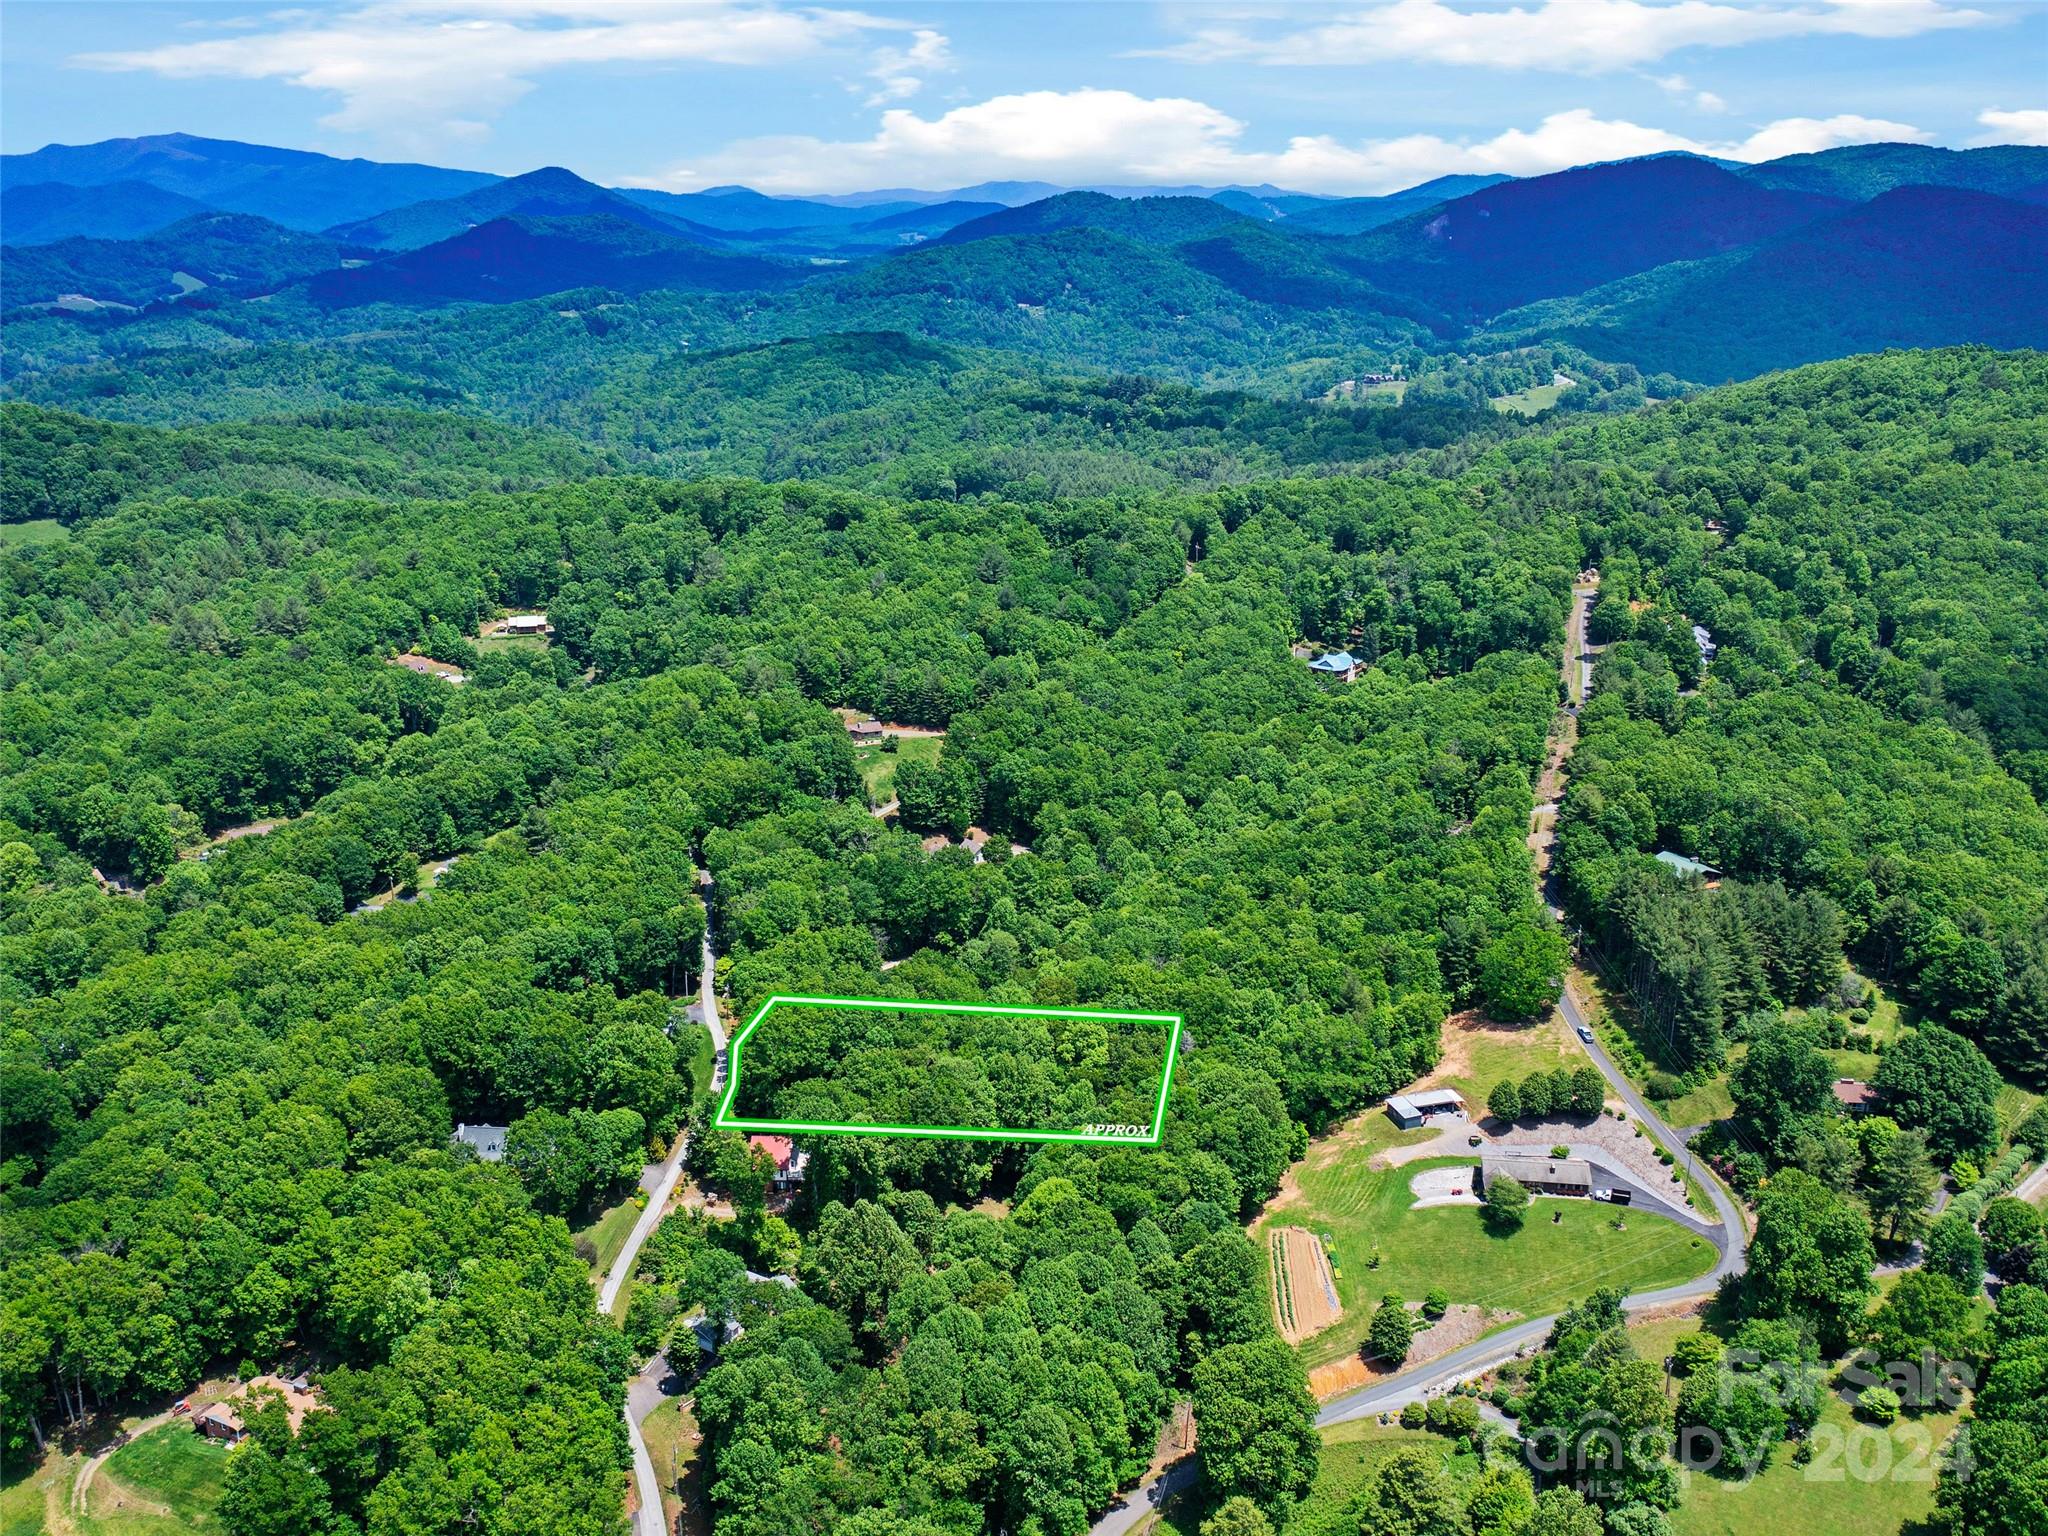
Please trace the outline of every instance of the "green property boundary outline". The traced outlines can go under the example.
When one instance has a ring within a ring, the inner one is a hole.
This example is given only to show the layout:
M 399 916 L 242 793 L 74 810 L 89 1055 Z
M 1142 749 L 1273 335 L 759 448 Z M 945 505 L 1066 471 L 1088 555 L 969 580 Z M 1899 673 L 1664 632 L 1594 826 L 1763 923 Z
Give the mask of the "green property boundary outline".
M 1150 1146 L 1160 1144 L 1183 1023 L 1182 1015 L 1108 1010 L 1067 1009 L 893 998 L 843 998 L 776 994 L 765 1000 L 728 1046 L 728 1082 L 713 1122 L 717 1129 L 752 1132 L 830 1134 Z M 744 1044 L 776 1007 L 785 1005 L 848 1009 L 878 1009 L 906 1012 L 975 1013 L 1062 1019 L 1085 1019 L 1163 1025 L 1169 1030 L 1150 1130 L 1138 1135 L 1122 1131 L 1042 1130 L 963 1126 L 913 1126 L 743 1118 L 732 1113 L 741 1080 Z

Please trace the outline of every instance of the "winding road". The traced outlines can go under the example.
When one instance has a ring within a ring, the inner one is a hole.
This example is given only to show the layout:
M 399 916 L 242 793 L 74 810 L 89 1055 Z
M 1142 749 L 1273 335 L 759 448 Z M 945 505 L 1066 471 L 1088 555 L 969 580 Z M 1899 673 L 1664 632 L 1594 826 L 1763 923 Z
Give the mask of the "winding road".
M 1543 1341 L 1555 1319 L 1555 1314 L 1522 1321 L 1455 1351 L 1330 1400 L 1321 1407 L 1316 1423 L 1322 1427 L 1396 1410 L 1412 1401 L 1486 1372 Z M 1710 1273 L 1681 1284 L 1633 1294 L 1623 1301 L 1624 1311 L 1637 1312 L 1712 1295 L 1726 1276 L 1741 1272 L 1746 1263 L 1747 1231 L 1738 1204 L 1711 1173 L 1693 1168 L 1713 1203 L 1721 1225 L 1709 1233 L 1719 1257 Z M 1645 1101 L 1598 1043 L 1567 986 L 1559 1000 L 1563 1017 L 1584 1050 L 1638 1123 L 1676 1155 L 1687 1156 L 1685 1140 Z M 1190 1455 L 1130 1492 L 1092 1527 L 1091 1536 L 1126 1536 L 1151 1516 L 1167 1498 L 1198 1480 L 1198 1456 Z M 1597 582 L 1575 588 L 1563 663 L 1568 695 L 1576 701 L 1580 691 L 1571 689 L 1573 663 L 1584 663 L 1586 618 L 1597 589 Z M 1560 765 L 1545 781 L 1555 780 L 1551 801 L 1561 801 L 1566 778 Z M 1537 879 L 1547 887 L 1547 859 Z
M 626 1281 L 635 1271 L 638 1253 L 658 1225 L 672 1195 L 688 1150 L 688 1135 L 679 1135 L 665 1162 L 647 1167 L 640 1182 L 649 1200 L 599 1290 L 598 1311 L 609 1316 Z M 699 1002 L 688 1011 L 693 1021 L 704 1023 L 715 1049 L 711 1085 L 714 1094 L 723 1084 L 727 1058 L 727 1040 L 714 989 L 715 956 L 710 921 L 712 886 L 707 874 L 700 882 L 706 910 L 705 930 L 702 945 Z M 634 1392 L 630 1387 L 625 1414 L 631 1444 L 638 1501 L 633 1527 L 634 1536 L 667 1536 L 658 1481 L 635 1414 Z M 657 1355 L 661 1371 L 666 1374 L 665 1356 Z M 656 1366 L 652 1360 L 642 1374 Z M 642 1418 L 651 1404 L 639 1410 Z

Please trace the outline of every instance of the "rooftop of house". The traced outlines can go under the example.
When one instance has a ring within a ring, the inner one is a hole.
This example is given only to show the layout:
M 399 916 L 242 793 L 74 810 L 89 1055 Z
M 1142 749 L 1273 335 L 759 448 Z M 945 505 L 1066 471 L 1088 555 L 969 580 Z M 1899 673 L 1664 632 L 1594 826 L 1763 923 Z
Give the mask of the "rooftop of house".
M 1454 1090 L 1445 1088 L 1420 1091 L 1389 1096 L 1387 1107 L 1402 1115 L 1418 1115 L 1446 1108 L 1462 1108 L 1465 1102 L 1462 1096 Z
M 1309 663 L 1311 670 L 1334 672 L 1348 671 L 1360 663 L 1347 651 L 1339 651 L 1316 658 Z
M 1840 1105 L 1849 1108 L 1866 1108 L 1875 1106 L 1880 1100 L 1879 1092 L 1869 1083 L 1850 1078 L 1840 1078 L 1832 1086 L 1833 1096 Z
M 786 1169 L 790 1164 L 795 1149 L 790 1137 L 778 1135 L 753 1135 L 748 1138 L 749 1145 L 765 1152 L 771 1159 L 778 1170 Z
M 1655 859 L 1677 874 L 1684 877 L 1717 875 L 1721 872 L 1713 867 L 1671 850 L 1661 850 L 1655 854 Z
M 1482 1173 L 1489 1179 L 1498 1174 L 1516 1178 L 1521 1182 L 1577 1184 L 1591 1186 L 1592 1167 L 1587 1160 L 1576 1158 L 1554 1158 L 1539 1150 L 1509 1148 L 1483 1151 L 1481 1159 Z
M 454 1141 L 471 1147 L 481 1160 L 495 1162 L 503 1160 L 507 1126 L 480 1124 L 474 1125 L 458 1124 L 453 1137 Z

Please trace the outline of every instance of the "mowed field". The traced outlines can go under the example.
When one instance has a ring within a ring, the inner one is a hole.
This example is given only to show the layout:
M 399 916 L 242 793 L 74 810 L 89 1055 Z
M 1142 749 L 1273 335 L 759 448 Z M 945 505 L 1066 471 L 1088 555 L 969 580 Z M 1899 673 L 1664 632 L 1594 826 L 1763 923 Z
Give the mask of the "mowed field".
M 893 797 L 893 783 L 897 767 L 903 762 L 912 761 L 931 766 L 937 762 L 944 741 L 938 737 L 895 737 L 896 752 L 885 752 L 880 745 L 864 745 L 853 748 L 855 762 L 875 802 L 883 805 Z
M 42 1465 L 0 1491 L 0 1536 L 167 1536 L 220 1529 L 216 1515 L 228 1456 L 227 1447 L 196 1434 L 186 1420 L 180 1419 L 141 1436 L 116 1450 L 96 1472 L 81 1504 L 71 1499 L 83 1456 L 51 1455 Z
M 1711 1244 L 1669 1221 L 1638 1210 L 1619 1213 L 1607 1205 L 1585 1200 L 1541 1199 L 1534 1202 L 1521 1232 L 1496 1236 L 1472 1206 L 1411 1209 L 1410 1177 L 1424 1169 L 1468 1162 L 1455 1157 L 1422 1160 L 1383 1170 L 1370 1169 L 1362 1149 L 1318 1165 L 1314 1148 L 1294 1173 L 1301 1195 L 1268 1219 L 1332 1235 L 1343 1315 L 1336 1325 L 1302 1344 L 1301 1356 L 1310 1369 L 1358 1351 L 1378 1297 L 1390 1291 L 1414 1301 L 1440 1286 L 1453 1302 L 1535 1316 L 1553 1311 L 1603 1285 L 1635 1290 L 1670 1286 L 1710 1271 L 1717 1257 Z M 1626 1216 L 1623 1230 L 1612 1225 L 1618 1215 Z

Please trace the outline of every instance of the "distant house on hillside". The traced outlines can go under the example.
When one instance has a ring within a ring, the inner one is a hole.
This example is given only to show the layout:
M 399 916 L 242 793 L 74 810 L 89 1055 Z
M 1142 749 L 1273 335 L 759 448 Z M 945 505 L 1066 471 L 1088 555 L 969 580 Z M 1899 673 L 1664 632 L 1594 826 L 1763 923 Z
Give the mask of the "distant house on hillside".
M 1879 1092 L 1869 1083 L 1846 1077 L 1837 1080 L 1832 1086 L 1833 1096 L 1843 1112 L 1853 1117 L 1859 1117 L 1876 1112 L 1880 1101 Z
M 452 1139 L 456 1143 L 469 1146 L 481 1160 L 489 1162 L 503 1161 L 507 1126 L 482 1124 L 474 1125 L 458 1124 Z
M 1317 657 L 1309 663 L 1310 670 L 1320 675 L 1336 677 L 1348 683 L 1354 680 L 1362 663 L 1348 651 L 1337 651 Z
M 1678 879 L 1712 879 L 1719 876 L 1720 870 L 1672 850 L 1663 850 L 1655 853 L 1655 859 Z
M 848 722 L 848 731 L 853 742 L 858 745 L 877 744 L 883 739 L 884 732 L 881 722 L 873 717 L 863 716 Z
M 543 614 L 520 614 L 508 616 L 502 623 L 502 632 L 509 635 L 538 635 L 548 633 L 551 628 L 547 615 Z
M 1692 629 L 1692 636 L 1700 655 L 1702 666 L 1713 662 L 1717 650 L 1717 646 L 1708 629 L 1701 624 L 1693 624 Z
M 1588 1196 L 1591 1190 L 1591 1167 L 1588 1161 L 1576 1158 L 1553 1158 L 1538 1150 L 1510 1149 L 1483 1152 L 1481 1164 L 1482 1183 L 1489 1184 L 1497 1177 L 1510 1176 L 1532 1192 L 1555 1195 Z
M 780 1192 L 790 1190 L 802 1182 L 809 1156 L 795 1148 L 790 1137 L 775 1135 L 755 1135 L 749 1137 L 749 1145 L 767 1154 L 773 1164 L 772 1187 Z
M 1465 1104 L 1461 1095 L 1453 1089 L 1434 1089 L 1389 1097 L 1385 1107 L 1389 1118 L 1402 1129 L 1418 1128 L 1434 1117 L 1461 1117 L 1465 1112 Z

